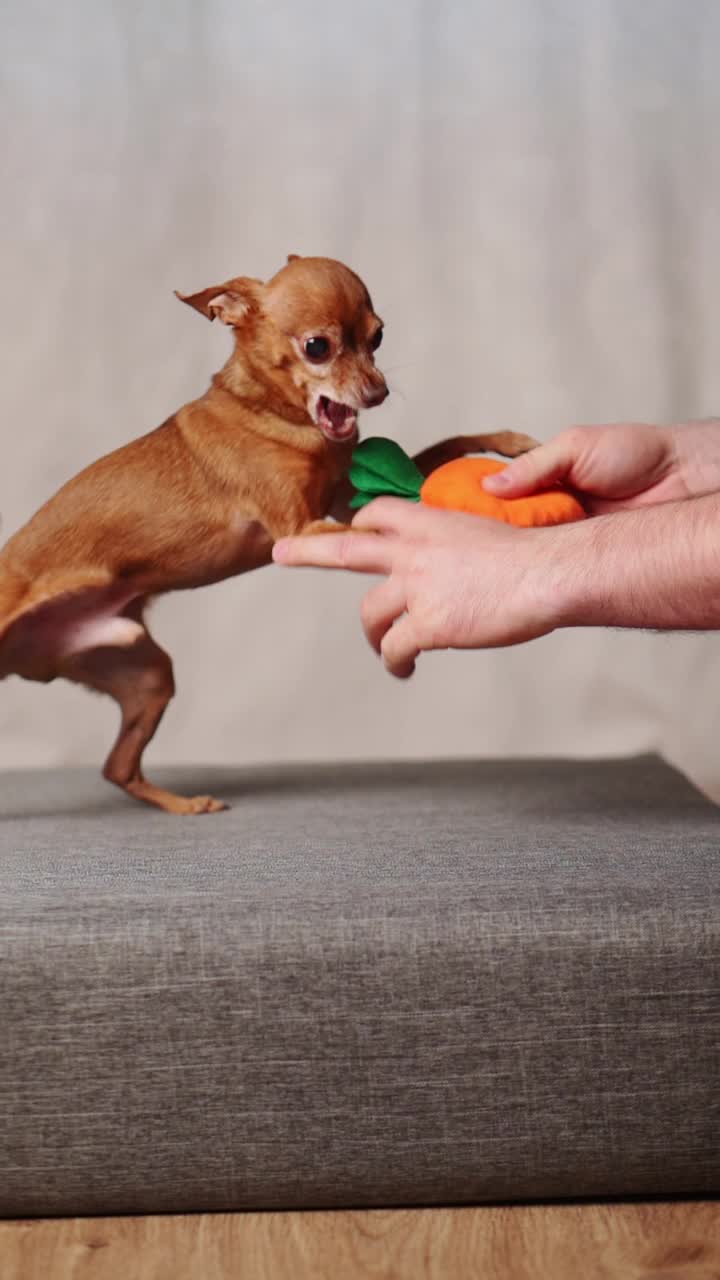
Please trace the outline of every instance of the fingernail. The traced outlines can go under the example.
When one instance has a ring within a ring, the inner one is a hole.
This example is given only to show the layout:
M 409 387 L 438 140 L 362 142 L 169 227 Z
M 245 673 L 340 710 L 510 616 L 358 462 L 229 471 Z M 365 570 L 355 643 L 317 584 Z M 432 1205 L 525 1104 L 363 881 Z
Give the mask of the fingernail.
M 288 560 L 289 542 L 286 538 L 275 543 L 272 550 L 272 557 L 274 562 L 279 563 L 283 563 Z
M 483 487 L 488 490 L 501 490 L 506 488 L 510 485 L 511 481 L 510 477 L 504 472 L 500 472 L 487 476 L 483 481 Z

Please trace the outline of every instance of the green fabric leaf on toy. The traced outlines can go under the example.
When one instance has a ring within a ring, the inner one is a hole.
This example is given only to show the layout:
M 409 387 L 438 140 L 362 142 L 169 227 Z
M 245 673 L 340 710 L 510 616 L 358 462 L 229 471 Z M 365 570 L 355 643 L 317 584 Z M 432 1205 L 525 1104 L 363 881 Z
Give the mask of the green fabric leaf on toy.
M 353 452 L 349 478 L 356 492 L 350 501 L 351 509 L 360 509 L 379 496 L 390 495 L 416 502 L 420 502 L 420 492 L 425 478 L 409 456 L 396 442 L 382 437 L 372 437 L 359 444 Z

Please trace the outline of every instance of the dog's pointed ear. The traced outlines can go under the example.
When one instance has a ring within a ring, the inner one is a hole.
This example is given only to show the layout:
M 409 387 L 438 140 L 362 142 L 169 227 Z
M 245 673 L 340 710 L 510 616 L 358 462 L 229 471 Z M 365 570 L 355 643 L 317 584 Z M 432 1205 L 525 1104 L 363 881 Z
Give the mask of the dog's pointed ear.
M 287 263 L 289 264 L 295 261 L 300 260 L 301 255 L 292 253 L 287 256 Z
M 208 288 L 191 295 L 183 294 L 176 290 L 175 296 L 198 311 L 211 321 L 218 316 L 224 324 L 237 327 L 253 312 L 259 311 L 262 282 L 251 278 L 239 277 Z

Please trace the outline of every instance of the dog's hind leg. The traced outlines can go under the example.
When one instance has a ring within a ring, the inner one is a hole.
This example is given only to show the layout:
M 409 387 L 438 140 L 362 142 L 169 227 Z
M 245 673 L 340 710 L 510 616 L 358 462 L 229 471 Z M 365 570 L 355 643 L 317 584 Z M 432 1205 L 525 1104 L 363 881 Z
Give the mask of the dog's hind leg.
M 209 796 L 182 797 L 155 785 L 145 778 L 142 769 L 142 755 L 155 732 L 175 689 L 171 659 L 153 639 L 143 624 L 138 622 L 136 636 L 129 645 L 104 645 L 75 654 L 65 659 L 59 672 L 65 678 L 112 697 L 119 705 L 121 716 L 120 732 L 103 769 L 104 777 L 138 799 L 173 814 L 199 814 L 219 811 L 227 806 Z

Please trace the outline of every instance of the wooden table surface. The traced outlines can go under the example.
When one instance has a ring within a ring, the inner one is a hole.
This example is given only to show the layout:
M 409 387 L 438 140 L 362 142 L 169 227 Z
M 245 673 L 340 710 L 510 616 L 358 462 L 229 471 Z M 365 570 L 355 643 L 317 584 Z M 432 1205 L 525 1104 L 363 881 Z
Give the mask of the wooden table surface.
M 407 1210 L 265 1213 L 19 1221 L 0 1222 L 0 1280 L 226 1280 L 229 1276 L 250 1280 L 462 1280 L 684 1280 L 720 1280 L 720 1202 L 675 1202 L 642 1204 Z

